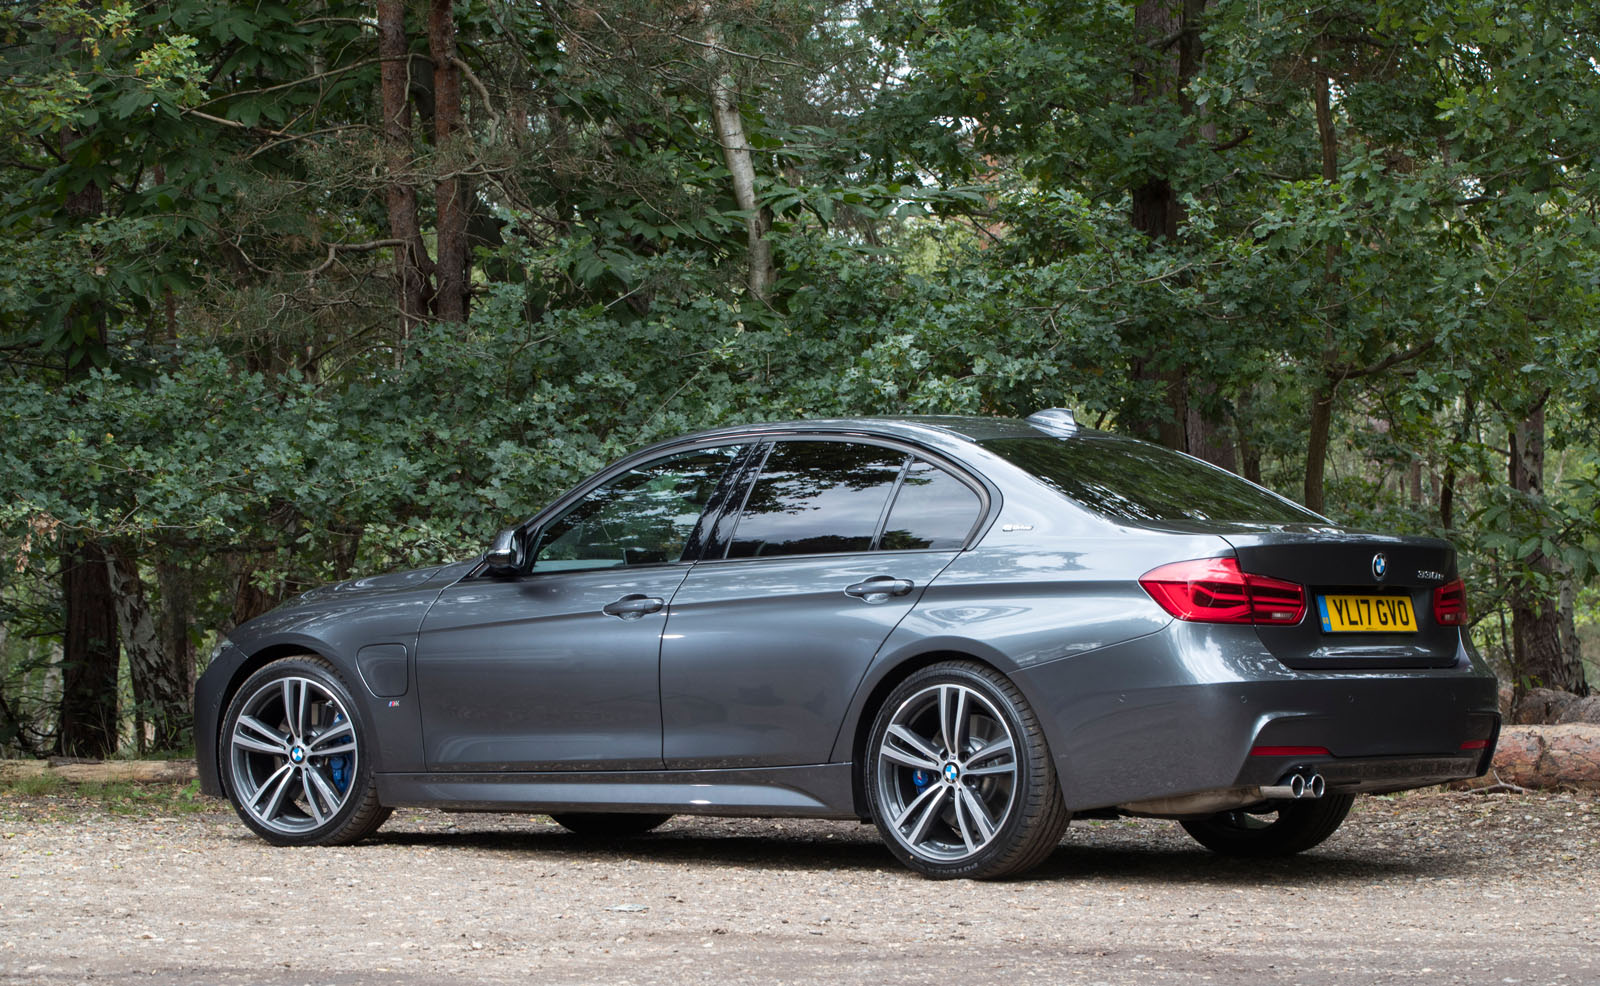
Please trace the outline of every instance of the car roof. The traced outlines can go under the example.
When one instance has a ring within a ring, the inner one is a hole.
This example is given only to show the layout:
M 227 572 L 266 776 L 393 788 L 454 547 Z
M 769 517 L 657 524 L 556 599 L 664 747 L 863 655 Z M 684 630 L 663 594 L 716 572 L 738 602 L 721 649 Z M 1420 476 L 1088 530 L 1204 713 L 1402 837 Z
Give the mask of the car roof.
M 671 440 L 668 444 L 709 439 L 778 436 L 789 434 L 809 434 L 872 435 L 910 440 L 945 447 L 1002 438 L 1040 437 L 1044 432 L 1025 421 L 1013 418 L 953 415 L 907 415 L 903 416 L 869 416 L 846 418 L 809 419 L 753 423 L 707 430 Z

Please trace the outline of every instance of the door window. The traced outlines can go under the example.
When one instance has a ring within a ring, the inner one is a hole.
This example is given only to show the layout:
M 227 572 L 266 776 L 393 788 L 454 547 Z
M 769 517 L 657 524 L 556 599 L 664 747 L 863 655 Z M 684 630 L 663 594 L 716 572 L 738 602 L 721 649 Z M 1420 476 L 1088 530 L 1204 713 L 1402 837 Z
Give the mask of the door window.
M 890 495 L 907 458 L 906 453 L 874 445 L 824 441 L 789 441 L 775 445 L 745 503 L 727 554 L 730 558 L 868 551 L 871 547 Z
M 679 453 L 630 469 L 587 494 L 560 516 L 543 527 L 534 556 L 534 572 L 591 569 L 678 562 L 718 484 L 741 449 L 737 445 Z

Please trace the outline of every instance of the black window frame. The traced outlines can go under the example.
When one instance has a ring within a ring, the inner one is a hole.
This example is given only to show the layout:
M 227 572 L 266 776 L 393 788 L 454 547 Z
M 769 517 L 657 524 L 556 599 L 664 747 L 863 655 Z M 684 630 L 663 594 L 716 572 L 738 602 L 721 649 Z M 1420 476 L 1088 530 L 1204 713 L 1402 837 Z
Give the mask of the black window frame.
M 1000 499 L 999 493 L 990 483 L 975 475 L 967 468 L 936 451 L 908 442 L 873 435 L 838 432 L 810 432 L 763 436 L 737 471 L 736 485 L 723 500 L 716 522 L 708 526 L 710 533 L 702 546 L 701 563 L 735 563 L 836 557 L 883 553 L 968 551 L 990 524 Z M 728 557 L 748 498 L 772 451 L 780 442 L 824 442 L 876 446 L 904 454 L 898 474 L 881 510 L 868 548 L 861 551 L 774 555 L 755 557 Z M 908 466 L 919 458 L 957 478 L 979 498 L 979 510 L 960 547 L 883 549 L 880 545 L 887 522 L 897 500 Z

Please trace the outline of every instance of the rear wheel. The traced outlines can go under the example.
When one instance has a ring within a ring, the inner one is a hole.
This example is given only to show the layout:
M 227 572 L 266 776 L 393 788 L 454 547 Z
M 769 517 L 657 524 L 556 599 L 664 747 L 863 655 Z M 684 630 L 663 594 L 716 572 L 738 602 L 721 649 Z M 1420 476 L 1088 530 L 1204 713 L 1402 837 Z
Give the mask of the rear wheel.
M 641 835 L 656 829 L 671 818 L 671 814 L 639 813 L 560 813 L 549 816 L 562 826 L 577 835 L 594 838 L 626 838 Z
M 890 694 L 876 715 L 862 769 L 871 814 L 891 851 L 910 868 L 934 878 L 993 878 L 1019 873 L 1041 862 L 1056 847 L 1069 820 L 1046 742 L 1032 709 L 1011 681 L 991 668 L 966 661 L 932 665 L 912 674 Z
M 1181 821 L 1183 828 L 1203 846 L 1224 855 L 1247 858 L 1262 858 L 1292 855 L 1311 848 L 1325 841 L 1342 823 L 1353 805 L 1354 795 L 1333 793 L 1317 799 L 1305 799 L 1278 803 L 1275 810 L 1237 810 L 1218 813 L 1203 819 Z

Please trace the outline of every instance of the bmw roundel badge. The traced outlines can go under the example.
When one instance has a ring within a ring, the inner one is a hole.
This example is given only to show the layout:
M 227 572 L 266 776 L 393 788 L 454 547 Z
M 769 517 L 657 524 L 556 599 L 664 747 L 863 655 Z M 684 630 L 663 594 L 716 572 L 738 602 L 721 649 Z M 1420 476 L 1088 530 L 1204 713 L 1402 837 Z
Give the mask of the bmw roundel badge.
M 1372 571 L 1373 575 L 1376 580 L 1382 581 L 1386 575 L 1387 569 L 1387 561 L 1384 553 L 1380 552 L 1373 556 L 1372 563 Z

